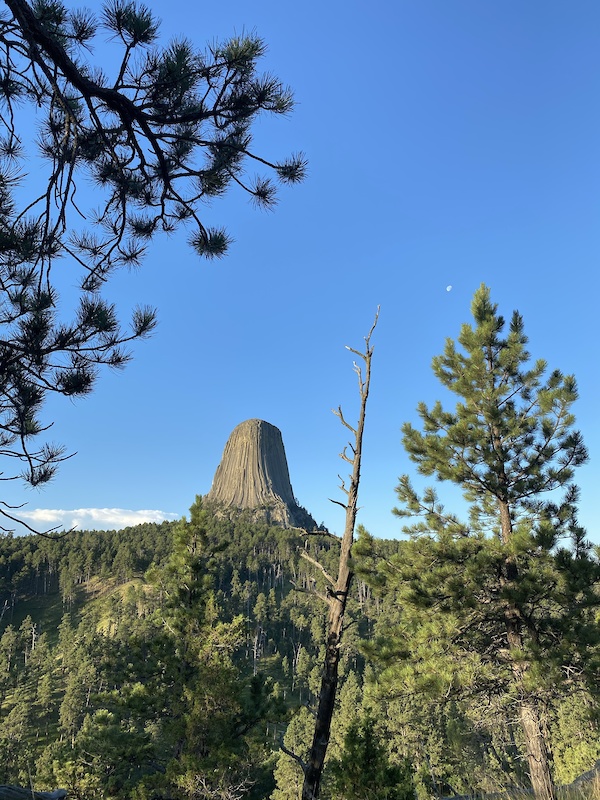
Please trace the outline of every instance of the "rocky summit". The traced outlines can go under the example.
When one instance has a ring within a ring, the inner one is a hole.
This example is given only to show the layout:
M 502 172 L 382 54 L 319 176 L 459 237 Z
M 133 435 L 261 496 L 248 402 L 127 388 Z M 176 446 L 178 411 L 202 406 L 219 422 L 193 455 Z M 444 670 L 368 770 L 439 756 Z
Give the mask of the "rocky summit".
M 291 485 L 281 430 L 268 422 L 258 419 L 250 419 L 239 424 L 232 432 L 226 444 L 221 461 L 216 471 L 211 489 L 206 498 L 209 503 L 233 510 L 251 510 L 255 519 L 264 519 L 271 524 L 314 530 L 318 527 L 310 514 L 296 502 Z

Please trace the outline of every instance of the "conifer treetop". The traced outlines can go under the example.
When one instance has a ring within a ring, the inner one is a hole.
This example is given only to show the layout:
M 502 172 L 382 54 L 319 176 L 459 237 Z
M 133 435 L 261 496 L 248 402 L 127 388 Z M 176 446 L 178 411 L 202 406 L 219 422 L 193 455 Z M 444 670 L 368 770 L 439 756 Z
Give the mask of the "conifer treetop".
M 441 481 L 451 481 L 462 487 L 466 500 L 474 504 L 475 512 L 483 515 L 496 514 L 498 502 L 509 509 L 512 525 L 524 514 L 540 523 L 552 516 L 554 523 L 572 518 L 578 491 L 573 483 L 574 469 L 586 461 L 587 453 L 580 431 L 574 430 L 575 417 L 570 409 L 578 396 L 575 378 L 555 370 L 549 373 L 544 359 L 531 363 L 522 317 L 517 311 L 513 313 L 509 329 L 490 297 L 490 289 L 482 284 L 476 292 L 471 307 L 474 324 L 463 324 L 457 341 L 447 339 L 443 353 L 432 360 L 433 371 L 443 385 L 460 398 L 452 412 L 446 411 L 439 400 L 430 408 L 422 401 L 417 407 L 423 425 L 420 431 L 407 422 L 402 428 L 404 445 L 421 474 L 434 476 Z M 564 491 L 561 500 L 555 503 L 543 498 L 549 493 L 553 501 L 559 489 Z M 405 491 L 410 485 L 404 480 Z

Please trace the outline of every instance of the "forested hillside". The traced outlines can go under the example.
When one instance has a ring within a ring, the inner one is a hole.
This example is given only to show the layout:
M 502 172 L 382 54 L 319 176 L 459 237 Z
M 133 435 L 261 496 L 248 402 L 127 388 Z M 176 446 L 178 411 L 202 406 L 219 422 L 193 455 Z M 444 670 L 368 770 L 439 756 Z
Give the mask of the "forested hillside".
M 587 351 L 597 257 L 597 70 L 598 4 L 427 2 L 332 6 L 253 3 L 199 3 L 102 0 L 89 9 L 59 0 L 3 0 L 0 22 L 0 480 L 0 800 L 61 787 L 75 800 L 437 800 L 450 798 L 596 800 L 600 799 L 600 549 L 591 545 L 579 516 L 580 485 L 589 498 L 598 482 L 597 463 L 581 485 L 575 474 L 600 448 L 596 434 L 597 372 Z M 114 521 L 172 516 L 194 475 L 202 485 L 222 426 L 260 410 L 293 432 L 303 491 L 322 498 L 330 438 L 321 403 L 331 396 L 343 434 L 337 504 L 345 513 L 342 535 L 330 535 L 294 498 L 281 431 L 265 419 L 246 419 L 231 432 L 209 494 L 193 503 L 189 519 L 118 531 L 54 534 L 58 508 Z M 405 521 L 402 541 L 379 541 L 358 523 L 359 500 L 375 525 L 387 497 L 397 424 L 414 474 L 400 475 L 395 513 Z M 355 375 L 356 415 L 327 353 L 374 307 L 374 320 L 359 349 L 345 344 Z M 164 334 L 119 395 L 103 394 L 100 377 L 129 363 L 137 343 L 153 334 L 161 314 Z M 241 209 L 235 196 L 265 210 L 308 175 L 305 140 L 314 166 L 303 194 L 268 227 Z M 380 300 L 388 300 L 377 404 L 366 413 Z M 504 301 L 516 299 L 556 365 L 530 354 L 522 313 L 502 317 L 487 280 Z M 210 262 L 227 254 L 233 241 L 213 206 L 233 190 L 222 209 L 240 233 L 227 269 L 197 272 L 188 255 Z M 296 106 L 288 78 L 298 90 L 298 125 L 281 140 L 269 121 L 287 116 Z M 579 397 L 576 372 L 582 379 L 588 446 L 573 413 Z M 435 341 L 446 341 L 431 363 L 439 395 L 420 371 Z M 462 496 L 463 519 L 442 504 L 443 485 Z M 78 449 L 81 458 L 57 488 L 51 479 Z M 31 490 L 46 485 L 45 508 L 27 509 Z M 469 322 L 462 321 L 464 293 L 477 284 Z M 84 417 L 67 406 L 98 391 Z M 142 283 L 128 273 L 146 263 Z M 255 29 L 267 30 L 273 53 Z
M 314 727 L 311 712 L 321 675 L 326 609 L 313 591 L 326 592 L 322 573 L 300 554 L 304 551 L 332 572 L 338 555 L 336 539 L 328 535 L 309 536 L 251 521 L 243 515 L 226 519 L 196 500 L 189 522 L 147 524 L 117 532 L 74 532 L 59 540 L 3 537 L 0 541 L 0 783 L 17 783 L 43 789 L 63 786 L 79 798 L 263 798 L 298 800 L 302 777 L 299 759 L 305 758 Z M 368 551 L 363 538 L 355 564 L 361 577 L 354 580 L 341 661 L 342 682 L 325 773 L 323 798 L 408 798 L 415 787 L 420 799 L 527 784 L 523 745 L 513 718 L 512 700 L 489 684 L 484 691 L 468 692 L 469 675 L 441 697 L 435 661 L 427 682 L 406 671 L 426 657 L 423 643 L 406 635 L 401 657 L 397 640 L 390 645 L 397 670 L 381 667 L 381 653 L 372 661 L 370 649 L 385 635 L 411 628 L 397 586 L 380 589 L 373 575 L 374 548 Z M 572 678 L 571 689 L 547 699 L 557 782 L 568 783 L 600 759 L 599 703 L 583 682 Z M 377 558 L 393 562 L 406 557 L 408 543 L 377 541 Z M 430 608 L 429 625 L 441 625 Z M 470 669 L 463 660 L 456 671 Z

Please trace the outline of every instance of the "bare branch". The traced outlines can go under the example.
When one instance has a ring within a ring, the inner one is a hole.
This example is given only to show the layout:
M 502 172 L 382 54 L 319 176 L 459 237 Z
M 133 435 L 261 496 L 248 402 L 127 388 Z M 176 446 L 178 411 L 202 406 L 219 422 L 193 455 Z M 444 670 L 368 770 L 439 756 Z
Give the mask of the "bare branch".
M 347 444 L 339 455 L 340 458 L 344 460 L 348 463 L 352 464 L 354 459 L 352 457 L 352 459 L 346 455 L 346 450 L 348 446 L 353 450 L 352 445 L 348 445 Z
M 328 498 L 330 502 L 331 502 L 338 505 L 344 509 L 345 510 L 347 510 L 347 505 L 337 500 L 330 498 Z
M 331 597 L 321 592 L 314 587 L 308 588 L 299 585 L 294 581 L 290 579 L 290 584 L 294 587 L 294 591 L 305 594 L 308 594 L 316 597 L 323 601 L 326 604 L 330 606 L 331 604 Z
M 309 531 L 305 529 L 299 529 L 303 535 L 312 536 L 321 536 L 334 539 L 335 541 L 339 543 L 341 539 L 339 536 L 326 530 L 315 530 Z M 331 502 L 339 502 L 335 501 L 331 500 Z
M 335 585 L 335 579 L 331 577 L 320 563 L 306 552 L 305 550 L 300 550 L 300 556 L 307 561 L 318 568 L 322 573 L 325 578 L 331 585 Z
M 26 528 L 29 532 L 42 537 L 54 540 L 60 540 L 76 529 L 75 527 L 60 533 L 55 533 L 61 528 L 60 524 L 44 531 L 40 531 L 32 527 L 21 518 L 12 515 L 0 507 L 0 516 L 4 517 Z M 0 529 L 8 533 L 14 532 L 16 528 L 7 528 L 0 524 Z M 1 502 L 2 505 L 7 506 L 7 503 Z
M 340 490 L 344 492 L 347 496 L 350 493 L 348 489 L 346 489 L 345 482 L 343 478 L 338 473 L 338 477 L 340 481 L 340 485 L 339 486 Z
M 282 752 L 290 757 L 300 765 L 300 766 L 304 773 L 306 769 L 306 764 L 302 758 L 292 751 L 285 746 L 283 742 L 280 743 L 280 748 Z
M 349 429 L 352 433 L 356 435 L 357 430 L 346 421 L 343 414 L 341 406 L 338 406 L 338 410 L 334 409 L 332 411 L 341 421 L 344 426 Z
M 348 497 L 347 505 L 332 500 L 345 509 L 346 517 L 344 532 L 341 542 L 337 581 L 328 590 L 330 599 L 325 661 L 323 671 L 313 739 L 308 762 L 304 767 L 304 779 L 301 800 L 314 800 L 318 797 L 323 767 L 327 750 L 337 691 L 340 650 L 344 628 L 344 619 L 347 601 L 353 575 L 350 562 L 358 504 L 357 505 L 362 453 L 362 443 L 370 383 L 372 348 L 369 343 L 379 315 L 379 307 L 375 319 L 366 339 L 366 353 L 358 353 L 349 348 L 365 361 L 365 379 L 355 363 L 354 367 L 359 376 L 360 409 L 357 428 L 353 427 L 345 420 L 340 406 L 335 414 L 339 417 L 343 425 L 355 434 L 355 444 L 351 445 L 354 459 L 347 458 L 345 448 L 341 455 L 344 460 L 352 464 L 352 471 L 348 490 L 341 476 L 341 488 Z

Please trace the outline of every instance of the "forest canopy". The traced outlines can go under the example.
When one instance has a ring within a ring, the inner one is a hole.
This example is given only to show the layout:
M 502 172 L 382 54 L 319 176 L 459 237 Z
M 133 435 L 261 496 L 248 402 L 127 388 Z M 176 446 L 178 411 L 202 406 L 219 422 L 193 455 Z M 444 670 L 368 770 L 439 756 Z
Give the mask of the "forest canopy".
M 0 663 L 1 685 L 0 783 L 28 784 L 30 770 L 36 789 L 67 787 L 75 797 L 178 798 L 225 796 L 254 799 L 297 800 L 302 784 L 301 766 L 279 749 L 280 742 L 301 757 L 311 742 L 313 719 L 307 708 L 316 702 L 320 679 L 326 609 L 311 589 L 325 590 L 323 575 L 301 553 L 305 551 L 332 570 L 338 557 L 337 543 L 329 536 L 305 537 L 301 532 L 272 528 L 243 516 L 227 519 L 197 501 L 187 522 L 141 525 L 121 531 L 75 532 L 58 542 L 33 536 L 0 539 Z M 396 588 L 372 588 L 358 570 L 347 606 L 347 628 L 341 649 L 340 688 L 320 796 L 329 800 L 359 797 L 353 764 L 369 762 L 384 797 L 405 799 L 415 789 L 420 800 L 528 784 L 524 743 L 513 723 L 514 707 L 489 686 L 478 694 L 457 689 L 468 686 L 471 666 L 461 660 L 450 667 L 461 678 L 447 697 L 438 683 L 419 679 L 423 645 L 408 637 L 403 673 L 382 672 L 383 683 L 373 678 L 380 672 L 368 649 L 389 629 L 403 631 L 415 617 Z M 600 759 L 599 707 L 596 695 L 577 683 L 548 697 L 556 780 L 568 784 Z M 376 561 L 394 564 L 413 558 L 410 542 L 376 540 Z M 428 609 L 428 631 L 443 619 Z M 439 661 L 433 674 L 443 682 L 448 674 Z M 365 569 L 374 554 L 356 554 Z M 417 670 L 413 679 L 406 677 L 411 664 Z

